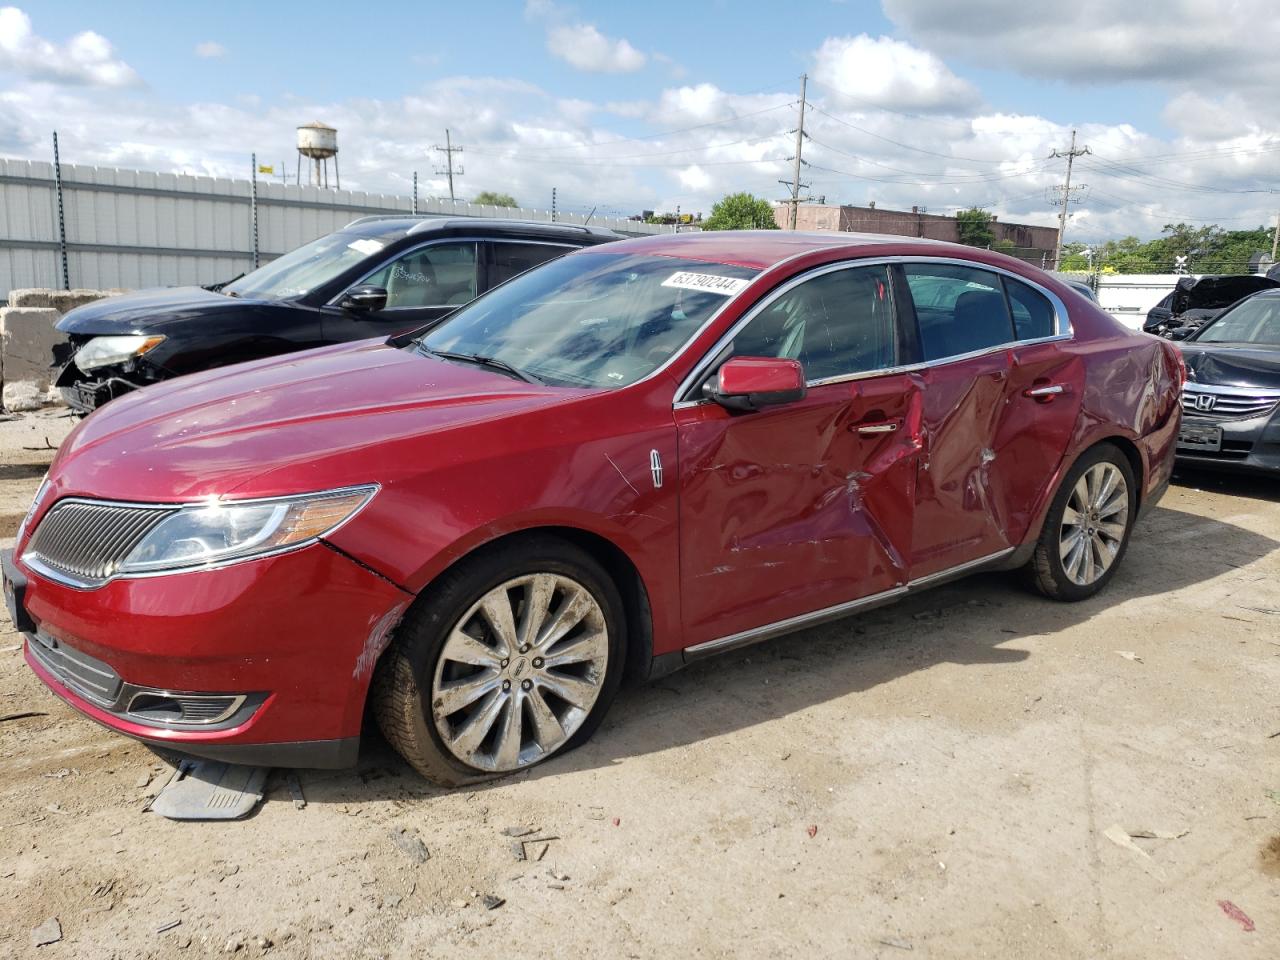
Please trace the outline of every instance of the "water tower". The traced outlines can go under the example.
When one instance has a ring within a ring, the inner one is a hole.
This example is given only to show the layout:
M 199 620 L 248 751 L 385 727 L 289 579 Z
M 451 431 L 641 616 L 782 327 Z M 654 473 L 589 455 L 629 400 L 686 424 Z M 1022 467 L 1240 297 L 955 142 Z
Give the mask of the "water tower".
M 338 172 L 337 153 L 337 129 L 316 121 L 311 123 L 297 127 L 298 177 L 299 185 L 301 160 L 304 156 L 314 162 L 310 183 L 328 188 L 327 171 L 329 158 L 334 159 L 335 185 L 340 189 L 340 177 Z

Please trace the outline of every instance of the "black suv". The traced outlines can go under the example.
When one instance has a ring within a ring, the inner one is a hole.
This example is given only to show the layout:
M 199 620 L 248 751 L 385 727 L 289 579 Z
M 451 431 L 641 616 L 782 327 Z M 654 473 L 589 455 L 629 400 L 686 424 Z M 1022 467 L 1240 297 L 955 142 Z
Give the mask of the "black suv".
M 583 226 L 474 218 L 427 218 L 412 216 L 364 217 L 223 286 L 154 289 L 97 301 L 70 311 L 56 326 L 69 337 L 54 347 L 55 384 L 71 407 L 84 414 L 120 395 L 153 382 L 239 362 L 346 341 L 399 334 L 437 320 L 499 283 L 569 251 L 621 238 L 611 231 Z

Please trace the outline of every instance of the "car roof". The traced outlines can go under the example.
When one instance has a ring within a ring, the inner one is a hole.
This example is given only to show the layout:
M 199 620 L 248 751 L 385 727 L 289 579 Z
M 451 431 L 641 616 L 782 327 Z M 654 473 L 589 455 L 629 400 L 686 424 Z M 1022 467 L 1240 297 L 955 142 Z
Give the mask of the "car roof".
M 771 230 L 747 230 L 743 231 L 708 231 L 658 235 L 621 241 L 611 252 L 667 256 L 731 264 L 763 270 L 792 257 L 821 250 L 844 249 L 855 251 L 860 247 L 911 246 L 928 247 L 932 252 L 952 253 L 971 260 L 977 248 L 943 241 L 890 235 L 836 232 L 814 232 Z
M 465 232 L 481 236 L 498 236 L 544 237 L 600 243 L 619 239 L 621 235 L 604 228 L 573 224 L 552 223 L 501 218 L 434 216 L 406 214 L 392 214 L 362 217 L 348 223 L 341 231 L 369 237 L 394 238 L 425 236 L 435 233 Z

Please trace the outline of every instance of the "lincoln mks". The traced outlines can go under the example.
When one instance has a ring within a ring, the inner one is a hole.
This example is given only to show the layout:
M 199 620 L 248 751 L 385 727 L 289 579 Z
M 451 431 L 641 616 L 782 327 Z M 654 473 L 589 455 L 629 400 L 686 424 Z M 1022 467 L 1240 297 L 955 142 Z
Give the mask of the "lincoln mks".
M 1137 520 L 1167 488 L 1180 426 L 1183 365 L 1175 344 L 1126 329 L 1061 281 L 998 253 L 924 240 L 767 231 L 647 237 L 577 251 L 503 284 L 424 332 L 326 347 L 192 375 L 122 396 L 84 420 L 62 446 L 4 564 L 6 595 L 31 668 L 58 697 L 121 734 L 198 755 L 267 765 L 344 766 L 355 760 L 366 712 L 414 767 L 439 784 L 461 784 L 526 768 L 583 742 L 598 726 L 624 676 L 647 678 L 702 658 L 875 606 L 979 570 L 1016 570 L 1043 595 L 1068 602 L 1093 596 L 1115 576 Z

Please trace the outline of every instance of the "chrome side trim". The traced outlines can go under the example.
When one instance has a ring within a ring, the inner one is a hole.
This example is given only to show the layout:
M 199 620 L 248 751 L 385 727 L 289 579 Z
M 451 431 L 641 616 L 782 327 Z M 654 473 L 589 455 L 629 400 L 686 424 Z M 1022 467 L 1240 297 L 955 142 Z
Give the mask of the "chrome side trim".
M 721 638 L 694 645 L 683 650 L 685 658 L 694 658 L 722 652 L 753 644 L 804 628 L 842 617 L 857 610 L 888 601 L 907 594 L 909 589 L 905 586 L 900 586 L 877 594 L 803 614 Z
M 685 648 L 682 652 L 686 660 L 699 658 L 747 646 L 802 629 L 840 618 L 859 610 L 881 605 L 948 580 L 960 577 L 1006 558 L 1015 552 L 1016 547 L 1011 547 L 911 581 L 904 585 L 851 601 L 835 605 Z
M 908 589 L 915 591 L 936 585 L 945 580 L 956 578 L 1003 559 L 1015 553 L 1016 547 L 1010 547 L 988 555 L 913 580 L 908 583 Z

